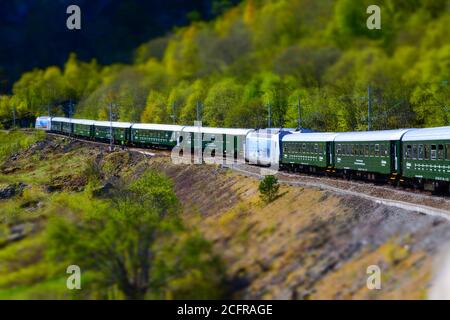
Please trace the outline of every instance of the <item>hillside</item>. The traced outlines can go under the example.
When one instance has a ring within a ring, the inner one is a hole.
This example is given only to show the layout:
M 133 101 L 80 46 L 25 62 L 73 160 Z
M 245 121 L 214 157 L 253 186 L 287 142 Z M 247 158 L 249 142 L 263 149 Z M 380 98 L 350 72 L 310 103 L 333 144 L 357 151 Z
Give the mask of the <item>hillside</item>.
M 258 191 L 258 180 L 241 175 L 229 169 L 207 165 L 175 165 L 163 154 L 148 155 L 120 149 L 110 154 L 105 147 L 53 137 L 38 137 L 5 157 L 0 174 L 0 210 L 2 219 L 0 245 L 0 297 L 9 299 L 24 298 L 93 298 L 97 295 L 92 287 L 74 295 L 65 289 L 65 270 L 57 266 L 51 267 L 45 253 L 47 249 L 46 236 L 50 216 L 48 209 L 54 207 L 64 199 L 69 207 L 73 198 L 87 208 L 96 203 L 98 197 L 108 192 L 125 178 L 135 180 L 149 169 L 165 173 L 173 182 L 175 192 L 182 205 L 182 217 L 187 229 L 196 229 L 211 243 L 213 252 L 222 260 L 226 280 L 223 286 L 226 297 L 253 299 L 319 299 L 326 298 L 349 299 L 425 299 L 431 284 L 435 260 L 441 247 L 450 240 L 450 226 L 446 220 L 377 204 L 354 196 L 345 196 L 319 189 L 282 185 L 280 197 L 268 205 L 261 202 Z M 366 288 L 367 266 L 376 264 L 382 269 L 382 290 L 371 290 Z M 69 211 L 60 209 L 59 215 L 74 215 Z M 100 179 L 94 187 L 91 180 L 94 175 Z M 16 193 L 5 193 L 8 188 Z
M 49 109 L 52 115 L 68 115 L 72 111 L 76 116 L 91 119 L 108 119 L 108 105 L 113 104 L 114 117 L 121 121 L 192 124 L 197 115 L 197 107 L 205 125 L 232 127 L 258 127 L 275 126 L 296 127 L 298 118 L 297 105 L 301 104 L 301 119 L 303 127 L 326 131 L 366 130 L 368 123 L 367 113 L 368 87 L 372 86 L 372 117 L 373 129 L 449 125 L 448 103 L 449 99 L 450 51 L 447 32 L 450 16 L 449 2 L 445 0 L 426 0 L 418 1 L 384 0 L 377 3 L 381 7 L 382 30 L 370 30 L 366 27 L 368 0 L 275 0 L 245 0 L 211 21 L 196 21 L 162 38 L 150 39 L 135 50 L 133 64 L 99 65 L 97 59 L 84 63 L 71 54 L 63 68 L 52 66 L 27 72 L 13 85 L 13 95 L 0 97 L 0 120 L 10 120 L 14 106 L 19 116 L 47 114 Z

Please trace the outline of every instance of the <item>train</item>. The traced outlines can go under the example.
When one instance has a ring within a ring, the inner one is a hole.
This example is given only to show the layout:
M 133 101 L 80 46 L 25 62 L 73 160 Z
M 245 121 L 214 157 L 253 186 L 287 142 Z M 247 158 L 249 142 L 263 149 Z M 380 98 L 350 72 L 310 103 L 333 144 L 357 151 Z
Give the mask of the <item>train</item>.
M 212 156 L 221 156 L 234 160 L 260 166 L 276 166 L 278 171 L 299 172 L 332 176 L 347 179 L 358 179 L 428 190 L 448 193 L 450 185 L 450 127 L 420 128 L 410 128 L 390 130 L 346 132 L 314 132 L 304 129 L 269 128 L 271 129 L 220 128 L 156 124 L 150 124 L 123 122 L 116 122 L 42 116 L 36 119 L 36 128 L 52 132 L 91 140 L 108 141 L 113 140 L 116 145 L 133 146 L 145 148 L 170 149 L 178 148 L 182 145 L 187 146 L 183 151 L 193 155 L 201 147 L 202 152 L 209 151 Z

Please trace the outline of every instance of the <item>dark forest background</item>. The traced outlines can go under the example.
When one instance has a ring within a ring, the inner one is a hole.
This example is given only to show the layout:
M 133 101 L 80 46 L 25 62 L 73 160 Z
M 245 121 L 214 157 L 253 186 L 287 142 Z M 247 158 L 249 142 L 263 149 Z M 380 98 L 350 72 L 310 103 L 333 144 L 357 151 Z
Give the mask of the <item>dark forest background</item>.
M 111 103 L 115 120 L 137 122 L 192 124 L 198 113 L 204 125 L 232 127 L 298 126 L 298 104 L 301 104 L 301 125 L 318 131 L 368 130 L 368 92 L 371 87 L 372 112 L 370 118 L 374 129 L 382 129 L 450 125 L 450 44 L 448 30 L 450 23 L 450 0 L 377 0 L 381 13 L 381 30 L 368 30 L 367 25 L 369 0 L 284 0 L 114 1 L 110 0 L 78 1 L 82 10 L 82 31 L 68 31 L 65 27 L 67 1 L 15 1 L 1 2 L 2 26 L 0 34 L 3 49 L 0 56 L 0 65 L 4 70 L 3 92 L 0 96 L 0 122 L 6 128 L 15 116 L 32 118 L 45 114 L 107 120 Z
M 177 27 L 186 25 L 194 20 L 209 20 L 232 6 L 237 0 L 214 1 L 208 0 L 129 0 L 123 1 L 105 0 L 0 0 L 0 94 L 10 91 L 12 85 L 24 71 L 56 64 L 62 67 L 70 52 L 76 52 L 80 60 L 89 60 L 95 57 L 100 64 L 110 64 L 116 62 L 131 62 L 134 49 L 142 43 L 156 37 L 164 35 Z M 82 9 L 82 29 L 77 32 L 66 29 L 66 8 L 72 4 L 79 5 Z

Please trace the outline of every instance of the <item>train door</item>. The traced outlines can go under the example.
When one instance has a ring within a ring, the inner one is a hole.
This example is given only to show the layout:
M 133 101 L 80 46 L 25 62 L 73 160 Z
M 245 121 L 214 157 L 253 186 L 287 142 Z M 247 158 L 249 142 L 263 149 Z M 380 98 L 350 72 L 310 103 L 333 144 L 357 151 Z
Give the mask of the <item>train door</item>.
M 331 144 L 330 142 L 326 142 L 326 161 L 327 165 L 333 165 L 333 160 Z
M 396 172 L 398 172 L 398 154 L 397 145 L 395 141 L 391 141 L 390 144 L 390 156 L 391 168 Z

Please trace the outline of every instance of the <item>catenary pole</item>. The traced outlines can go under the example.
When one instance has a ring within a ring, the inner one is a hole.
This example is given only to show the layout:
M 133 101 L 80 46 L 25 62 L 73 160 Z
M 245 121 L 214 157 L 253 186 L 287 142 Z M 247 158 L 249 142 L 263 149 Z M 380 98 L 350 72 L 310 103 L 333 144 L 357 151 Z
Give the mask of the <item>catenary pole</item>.
M 368 86 L 368 130 L 370 131 L 372 128 L 371 118 L 372 114 L 372 101 L 371 97 L 372 91 L 370 83 Z
M 110 133 L 109 131 L 110 137 L 110 143 L 109 150 L 112 151 L 113 149 L 113 136 L 112 119 L 112 104 L 110 101 L 109 106 L 109 111 L 110 127 Z

